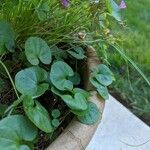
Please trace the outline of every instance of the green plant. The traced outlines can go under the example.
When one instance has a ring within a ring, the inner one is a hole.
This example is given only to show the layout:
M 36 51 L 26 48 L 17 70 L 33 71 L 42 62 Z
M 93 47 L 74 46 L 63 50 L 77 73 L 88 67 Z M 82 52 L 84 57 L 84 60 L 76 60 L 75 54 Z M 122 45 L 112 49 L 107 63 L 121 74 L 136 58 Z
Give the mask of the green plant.
M 93 85 L 94 86 L 95 86 L 98 92 L 104 99 L 108 99 L 109 98 L 108 89 L 107 91 L 107 86 L 108 86 L 113 82 L 114 78 L 113 74 L 112 73 L 107 66 L 106 66 L 102 64 L 101 64 L 96 67 L 98 68 L 93 69 L 93 70 L 90 80 Z
M 20 51 L 24 53 L 25 58 L 22 65 L 14 71 L 15 75 L 15 84 L 13 78 L 9 72 L 6 65 L 2 61 L 4 57 L 10 59 L 9 55 L 9 51 L 3 51 L 0 62 L 2 66 L 5 70 L 11 82 L 15 92 L 17 100 L 16 100 L 7 108 L 2 116 L 8 116 L 0 121 L 0 129 L 2 132 L 13 132 L 11 134 L 16 134 L 15 132 L 19 132 L 20 135 L 16 139 L 15 135 L 12 135 L 15 138 L 7 142 L 10 147 L 6 147 L 6 149 L 10 148 L 14 148 L 18 149 L 23 148 L 33 149 L 33 144 L 29 143 L 34 141 L 37 135 L 37 128 L 47 134 L 54 132 L 61 123 L 58 118 L 60 115 L 60 111 L 57 109 L 52 111 L 50 115 L 49 109 L 44 106 L 39 102 L 42 98 L 45 93 L 53 93 L 55 97 L 59 100 L 64 102 L 68 107 L 69 111 L 76 115 L 79 120 L 84 123 L 89 124 L 93 124 L 99 119 L 100 113 L 96 105 L 88 101 L 90 94 L 86 91 L 76 86 L 80 84 L 80 76 L 77 72 L 77 69 L 74 73 L 75 66 L 76 66 L 75 62 L 86 58 L 84 54 L 84 48 L 80 47 L 74 47 L 74 45 L 67 44 L 67 46 L 73 46 L 66 50 L 68 54 L 67 58 L 71 57 L 74 68 L 73 70 L 65 61 L 67 60 L 57 60 L 54 56 L 50 48 L 44 40 L 38 37 L 30 37 L 25 41 L 24 51 L 22 50 Z M 103 65 L 104 68 L 99 68 L 98 72 L 99 71 L 106 75 L 100 79 L 102 83 L 106 83 L 109 78 L 107 78 L 111 73 L 106 66 Z M 23 127 L 24 131 L 29 129 L 32 134 L 31 135 L 27 132 L 20 132 L 19 127 L 23 121 L 24 122 Z M 7 128 L 12 121 L 16 121 L 19 125 L 11 128 L 12 129 Z M 7 133 L 4 137 L 1 133 L 0 138 L 9 138 Z M 3 139 L 1 142 L 1 148 L 6 144 Z M 24 141 L 23 145 L 18 145 L 17 142 L 20 141 Z M 8 34 L 5 30 L 4 38 Z M 1 42 L 5 47 L 5 40 Z M 64 50 L 58 47 L 59 52 Z M 26 139 L 30 135 L 32 139 Z M 17 54 L 17 59 L 21 56 Z M 8 27 L 7 32 L 11 31 Z M 7 126 L 4 129 L 4 123 Z M 10 37 L 7 42 L 9 43 Z M 18 114 L 19 109 L 21 109 L 19 113 Z M 14 30 L 11 28 L 12 32 Z M 33 128 L 28 128 L 31 126 Z
M 52 1 L 48 0 L 35 1 L 27 0 L 11 1 L 7 0 L 0 3 L 0 19 L 5 21 L 0 21 L 0 63 L 6 73 L 4 73 L 2 80 L 10 80 L 11 85 L 13 88 L 9 91 L 12 95 L 16 94 L 8 105 L 9 105 L 1 116 L 0 127 L 1 133 L 7 132 L 7 135 L 0 134 L 0 139 L 9 138 L 9 132 L 15 137 L 7 141 L 1 140 L 1 148 L 8 150 L 9 148 L 14 149 L 34 149 L 33 144 L 35 142 L 37 143 L 39 132 L 47 136 L 55 131 L 63 121 L 66 115 L 70 113 L 74 114 L 80 121 L 86 124 L 92 124 L 96 122 L 101 115 L 96 105 L 91 102 L 87 102 L 90 96 L 89 92 L 83 89 L 80 83 L 82 81 L 79 72 L 79 64 L 87 59 L 85 50 L 89 44 L 97 48 L 98 45 L 102 46 L 104 51 L 111 45 L 116 44 L 113 37 L 106 35 L 105 31 L 108 25 L 108 21 L 110 16 L 121 22 L 119 14 L 119 6 L 112 0 L 103 0 L 98 2 L 92 1 L 71 0 L 70 7 L 65 8 L 56 0 Z M 91 78 L 91 82 L 96 88 L 98 92 L 104 99 L 108 99 L 108 92 L 107 88 L 115 78 L 107 66 L 102 64 L 93 70 Z M 11 146 L 12 147 L 5 147 L 6 143 Z M 23 133 L 20 129 L 19 126 L 23 127 Z M 58 112 L 58 104 L 61 106 Z M 17 123 L 16 127 L 14 124 L 15 120 Z M 11 130 L 10 127 L 11 123 L 13 124 Z M 101 49 L 98 48 L 98 54 Z M 18 137 L 16 137 L 16 132 L 18 133 Z M 60 118 L 60 113 L 63 116 Z

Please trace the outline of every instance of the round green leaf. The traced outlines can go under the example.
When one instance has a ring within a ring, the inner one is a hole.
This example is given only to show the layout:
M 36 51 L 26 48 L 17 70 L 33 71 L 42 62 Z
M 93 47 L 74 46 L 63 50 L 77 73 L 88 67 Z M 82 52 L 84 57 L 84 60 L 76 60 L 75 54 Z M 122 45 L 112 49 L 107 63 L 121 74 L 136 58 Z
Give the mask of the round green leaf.
M 1 120 L 0 123 L 0 149 L 3 150 L 19 150 L 23 149 L 30 150 L 34 145 L 33 141 L 34 141 L 36 137 L 38 132 L 37 133 L 37 128 L 25 117 L 21 115 L 14 115 L 7 117 Z
M 88 101 L 89 96 L 90 98 L 90 93 L 82 89 L 78 88 L 74 88 L 73 91 L 73 92 L 82 94 Z
M 29 62 L 33 65 L 38 65 L 39 63 L 39 59 L 42 63 L 46 64 L 50 64 L 51 62 L 51 51 L 49 47 L 45 41 L 40 38 L 36 37 L 32 37 L 28 38 L 25 44 L 25 54 Z
M 46 109 L 37 101 L 32 99 L 32 97 L 28 96 L 24 96 L 22 97 L 23 99 L 23 104 L 24 110 L 29 119 L 35 124 L 38 128 L 47 133 L 51 133 L 53 130 L 53 129 L 51 125 L 51 121 L 48 113 Z
M 83 111 L 87 109 L 87 101 L 85 97 L 80 93 L 76 93 L 73 98 L 71 95 L 64 95 L 60 97 L 63 99 L 63 100 L 67 105 L 69 107 L 73 110 L 76 110 Z
M 109 95 L 108 90 L 106 86 L 99 85 L 97 88 L 98 93 L 102 96 L 103 99 L 104 97 L 104 101 L 105 100 L 109 99 Z
M 79 85 L 80 83 L 80 75 L 76 72 L 75 71 L 74 76 L 70 77 L 69 78 L 70 81 L 75 85 Z
M 51 91 L 55 94 L 60 97 L 64 95 L 65 95 L 64 91 L 61 91 L 55 88 L 56 87 L 51 87 Z
M 1 21 L 0 24 L 0 55 L 4 53 L 5 51 L 6 53 L 6 49 L 12 52 L 14 51 L 15 43 L 15 35 L 14 31 L 11 26 L 11 25 L 5 22 Z
M 81 110 L 83 111 L 75 110 L 70 110 L 71 112 L 77 116 L 83 116 L 87 113 L 88 109 L 84 110 L 85 111 Z
M 38 97 L 42 95 L 47 90 L 49 86 L 47 83 L 43 83 L 47 78 L 48 75 L 47 72 L 43 69 L 39 67 L 29 67 L 31 68 L 27 68 L 23 70 L 22 70 L 16 74 L 15 79 L 15 83 L 17 90 L 21 93 L 25 95 L 29 95 L 33 97 Z
M 91 84 L 95 87 L 98 87 L 100 84 L 95 78 L 94 76 L 91 76 L 90 79 Z
M 93 72 L 96 74 L 100 74 L 113 76 L 112 72 L 111 71 L 107 66 L 103 64 L 99 64 L 96 68 L 93 69 Z
M 107 86 L 111 84 L 112 82 L 112 76 L 109 75 L 97 74 L 95 77 L 99 83 L 103 84 L 101 85 Z
M 94 85 L 92 86 L 98 87 L 100 85 L 108 86 L 109 85 L 113 82 L 114 78 L 113 74 L 112 73 L 108 67 L 103 64 L 98 65 L 96 68 L 94 68 L 90 78 L 90 82 Z
M 55 58 L 57 60 L 62 60 L 67 59 L 68 56 L 66 51 L 63 50 L 59 48 L 55 45 L 56 46 L 51 47 L 52 54 Z
M 56 109 L 52 110 L 52 116 L 53 118 L 57 118 L 60 117 L 60 113 L 59 109 Z
M 52 125 L 56 128 L 60 125 L 60 121 L 57 119 L 53 119 L 52 121 Z
M 92 125 L 92 124 L 96 123 L 101 116 L 101 115 L 97 106 L 95 106 L 97 105 L 92 102 L 88 102 L 88 109 L 87 113 L 83 116 L 78 116 L 79 121 L 83 123 L 88 125 Z
M 86 57 L 84 54 L 85 53 L 83 49 L 80 47 L 76 47 L 74 48 L 72 49 L 74 50 L 69 50 L 67 51 L 69 54 L 77 59 L 82 59 Z
M 73 88 L 73 84 L 68 78 L 74 75 L 74 73 L 72 69 L 69 65 L 62 61 L 58 61 L 54 63 L 53 64 L 51 68 L 50 75 L 50 79 L 53 85 L 58 89 L 62 91 L 65 90 L 72 90 Z

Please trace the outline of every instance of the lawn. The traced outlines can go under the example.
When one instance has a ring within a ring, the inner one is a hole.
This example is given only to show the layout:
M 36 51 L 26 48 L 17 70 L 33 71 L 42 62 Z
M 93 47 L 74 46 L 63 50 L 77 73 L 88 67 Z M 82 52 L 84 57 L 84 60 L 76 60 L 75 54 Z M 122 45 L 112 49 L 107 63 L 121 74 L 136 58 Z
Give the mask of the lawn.
M 150 80 L 150 45 L 150 6 L 150 1 L 148 0 L 135 0 L 137 1 L 126 0 L 126 2 L 127 8 L 123 11 L 122 12 L 123 18 L 124 16 L 125 27 L 119 27 L 118 25 L 114 25 L 113 31 L 115 28 L 115 34 L 118 34 L 122 40 L 121 45 L 126 52 L 144 73 L 149 79 Z M 135 69 L 130 67 L 126 62 L 122 60 L 118 54 L 114 54 L 110 56 L 110 61 L 112 65 L 112 67 L 116 73 L 116 81 L 113 85 L 113 93 L 119 93 L 119 94 L 123 100 L 133 112 L 139 116 L 149 124 L 150 124 L 150 88 L 147 84 L 142 78 L 135 70 Z M 118 70 L 119 66 L 121 66 L 120 69 L 119 68 Z M 116 30 L 116 26 L 118 27 Z

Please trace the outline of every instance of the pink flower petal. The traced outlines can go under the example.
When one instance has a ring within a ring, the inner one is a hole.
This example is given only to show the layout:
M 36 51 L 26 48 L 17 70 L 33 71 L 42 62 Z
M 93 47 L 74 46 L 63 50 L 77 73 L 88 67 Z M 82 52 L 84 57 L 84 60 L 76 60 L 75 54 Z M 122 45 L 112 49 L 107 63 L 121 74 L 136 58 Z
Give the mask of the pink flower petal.
M 125 9 L 127 7 L 125 1 L 123 0 L 121 0 L 119 7 L 121 9 Z

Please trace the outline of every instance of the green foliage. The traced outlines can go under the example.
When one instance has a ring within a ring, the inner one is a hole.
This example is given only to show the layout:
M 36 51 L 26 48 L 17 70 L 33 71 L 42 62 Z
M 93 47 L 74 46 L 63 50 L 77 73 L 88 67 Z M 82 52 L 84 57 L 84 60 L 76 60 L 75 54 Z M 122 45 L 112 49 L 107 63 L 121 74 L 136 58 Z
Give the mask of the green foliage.
M 80 74 L 76 72 L 75 72 L 73 76 L 67 78 L 75 85 L 79 85 L 81 80 L 80 79 Z
M 73 88 L 73 83 L 69 80 L 67 79 L 70 77 L 74 76 L 74 73 L 72 69 L 69 65 L 62 61 L 58 61 L 54 63 L 53 63 L 51 68 L 50 75 L 50 79 L 53 85 L 58 89 L 63 91 L 64 90 L 72 90 Z
M 98 65 L 95 69 L 94 67 L 92 74 L 90 78 L 90 80 L 93 86 L 96 87 L 96 88 L 98 92 L 105 100 L 109 98 L 109 94 L 107 89 L 107 85 L 108 86 L 113 82 L 114 78 L 113 74 L 112 73 L 108 67 L 103 64 Z
M 22 97 L 24 110 L 29 119 L 40 129 L 45 132 L 48 133 L 52 132 L 51 120 L 50 121 L 49 115 L 46 109 L 37 101 L 32 99 L 32 97 L 28 96 L 24 96 Z
M 57 60 L 62 60 L 67 59 L 68 56 L 66 51 L 63 50 L 59 48 L 55 45 L 56 46 L 51 47 L 52 54 L 55 58 Z
M 46 64 L 50 64 L 51 60 L 51 51 L 49 47 L 45 41 L 40 38 L 36 37 L 32 37 L 28 38 L 25 44 L 25 53 L 28 60 L 32 65 L 38 65 L 39 63 L 39 59 L 42 63 Z
M 110 85 L 113 81 L 114 78 L 112 73 L 108 67 L 102 64 L 98 65 L 94 70 L 93 68 L 93 74 L 92 72 L 93 78 L 94 78 L 101 84 L 105 86 L 106 86 Z
M 74 112 L 80 111 L 78 112 L 85 111 L 87 108 L 87 100 L 89 97 L 89 93 L 83 90 L 84 89 L 75 88 L 71 91 L 65 92 L 60 91 L 57 89 L 53 87 L 51 88 L 53 89 L 51 89 L 53 93 L 61 97 L 62 99 L 67 105 L 71 110 L 72 112 L 76 111 Z
M 33 141 L 34 141 L 37 135 L 37 129 L 28 119 L 21 115 L 13 115 L 5 118 L 0 121 L 0 149 L 7 150 L 11 149 L 12 150 L 29 149 L 33 149 L 34 145 Z
M 90 93 L 80 88 L 74 88 L 73 91 L 75 93 L 81 93 L 87 100 L 90 96 Z
M 67 105 L 69 107 L 73 110 L 76 110 L 83 111 L 87 109 L 87 101 L 84 96 L 80 93 L 75 93 L 75 95 L 73 96 L 69 95 L 65 95 L 61 96 L 62 99 Z
M 13 52 L 15 47 L 15 35 L 14 30 L 13 30 L 11 25 L 3 21 L 0 21 L 0 55 L 1 55 L 6 52 L 7 52 L 7 50 L 11 52 Z
M 92 102 L 88 102 L 88 109 L 87 113 L 83 116 L 78 116 L 78 119 L 83 123 L 89 125 L 91 125 L 97 122 L 100 117 L 100 113 L 98 107 L 96 106 L 97 105 Z
M 15 77 L 15 84 L 17 89 L 20 93 L 25 95 L 29 95 L 33 97 L 38 97 L 42 95 L 47 90 L 48 90 L 49 85 L 46 83 L 43 82 L 46 81 L 48 75 L 46 71 L 42 68 L 38 67 L 29 67 L 31 68 L 27 68 L 18 72 Z
M 54 109 L 51 114 L 54 119 L 55 117 L 55 119 L 59 117 L 60 117 L 60 113 L 59 109 Z
M 71 112 L 77 116 L 82 123 L 91 124 L 95 123 L 100 115 L 95 104 L 87 102 L 90 96 L 89 92 L 81 89 L 82 85 L 80 75 L 80 68 L 78 67 L 82 62 L 86 63 L 86 55 L 85 51 L 88 45 L 96 46 L 94 45 L 101 40 L 107 39 L 103 32 L 109 15 L 114 17 L 114 7 L 108 8 L 105 0 L 96 2 L 76 0 L 70 1 L 69 7 L 65 8 L 61 3 L 56 0 L 52 1 L 48 0 L 19 0 L 12 0 L 14 1 L 6 0 L 0 2 L 0 20 L 6 20 L 0 22 L 0 63 L 3 69 L 0 68 L 0 79 L 3 78 L 10 81 L 9 86 L 14 87 L 8 93 L 10 92 L 8 106 L 4 112 L 4 108 L 1 112 L 2 117 L 7 116 L 0 121 L 0 145 L 0 149 L 15 149 L 34 149 L 34 143 L 39 132 L 44 132 L 44 135 L 52 134 L 59 126 L 64 121 L 62 121 L 66 116 L 65 112 L 69 113 Z M 96 82 L 96 87 L 99 92 L 105 99 L 108 94 L 99 86 L 107 86 L 113 81 L 111 74 L 105 66 L 99 70 L 95 72 L 93 78 Z M 104 16 L 103 20 L 99 22 L 99 17 Z M 1 79 L 1 85 L 5 84 Z
M 109 99 L 109 95 L 107 87 L 102 85 L 100 85 L 96 87 L 98 92 L 102 97 L 103 98 L 106 100 Z
M 74 48 L 72 49 L 74 50 L 69 50 L 67 51 L 69 54 L 77 59 L 79 59 L 79 60 L 84 58 L 87 57 L 83 54 L 85 53 L 83 49 L 80 47 L 76 47 Z

